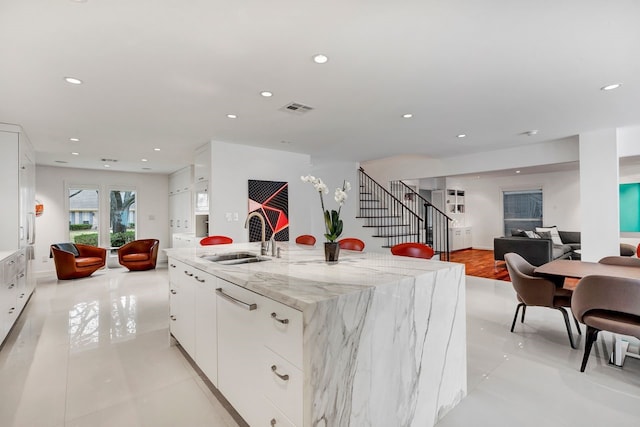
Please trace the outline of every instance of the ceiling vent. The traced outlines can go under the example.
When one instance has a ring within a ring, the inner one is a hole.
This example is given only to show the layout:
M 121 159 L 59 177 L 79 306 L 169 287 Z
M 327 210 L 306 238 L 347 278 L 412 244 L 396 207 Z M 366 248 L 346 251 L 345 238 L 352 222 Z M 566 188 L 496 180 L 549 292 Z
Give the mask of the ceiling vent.
M 100 160 L 103 162 L 105 162 L 110 163 L 108 162 L 114 163 L 119 161 L 117 159 L 103 158 Z
M 315 108 L 309 106 L 294 102 L 292 102 L 280 108 L 280 111 L 301 115 L 311 111 Z

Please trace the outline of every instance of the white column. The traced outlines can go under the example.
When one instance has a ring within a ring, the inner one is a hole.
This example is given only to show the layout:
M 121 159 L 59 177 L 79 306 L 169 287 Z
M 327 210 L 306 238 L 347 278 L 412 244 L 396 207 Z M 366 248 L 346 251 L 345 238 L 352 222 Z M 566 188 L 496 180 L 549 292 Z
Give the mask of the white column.
M 605 256 L 619 255 L 619 165 L 616 132 L 615 128 L 579 134 L 580 189 L 581 235 L 582 260 L 594 262 Z

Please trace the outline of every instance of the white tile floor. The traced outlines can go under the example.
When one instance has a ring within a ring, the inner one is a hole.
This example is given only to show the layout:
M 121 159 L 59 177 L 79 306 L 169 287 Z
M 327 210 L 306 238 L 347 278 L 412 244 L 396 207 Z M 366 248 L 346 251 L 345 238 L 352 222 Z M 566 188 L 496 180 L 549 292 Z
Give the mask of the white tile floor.
M 125 269 L 110 269 L 85 279 L 57 282 L 55 278 L 39 279 L 37 290 L 0 353 L 0 427 L 125 427 L 148 426 L 157 427 L 238 426 L 168 337 L 167 271 L 163 269 L 147 272 L 128 273 Z M 553 310 L 529 308 L 525 325 L 517 324 L 515 334 L 508 333 L 516 302 L 510 283 L 467 277 L 468 345 L 468 396 L 439 423 L 439 427 L 464 426 L 640 426 L 640 360 L 628 359 L 623 369 L 607 366 L 604 344 L 611 349 L 611 335 L 602 333 L 584 374 L 578 371 L 583 351 L 570 349 L 561 315 Z

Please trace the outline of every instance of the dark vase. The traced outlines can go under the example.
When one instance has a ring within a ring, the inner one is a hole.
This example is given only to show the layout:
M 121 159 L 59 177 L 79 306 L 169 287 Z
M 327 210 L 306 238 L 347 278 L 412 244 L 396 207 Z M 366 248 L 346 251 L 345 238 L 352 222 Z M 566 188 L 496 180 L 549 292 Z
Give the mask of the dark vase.
M 336 242 L 325 242 L 324 244 L 325 258 L 326 262 L 331 263 L 337 263 L 339 255 L 340 249 L 340 245 Z

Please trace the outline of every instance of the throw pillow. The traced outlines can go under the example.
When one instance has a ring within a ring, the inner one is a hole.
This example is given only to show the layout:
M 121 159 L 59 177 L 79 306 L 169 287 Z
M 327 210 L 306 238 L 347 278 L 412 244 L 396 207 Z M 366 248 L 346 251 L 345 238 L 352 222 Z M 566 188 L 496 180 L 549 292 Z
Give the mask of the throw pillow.
M 551 233 L 549 232 L 542 231 L 538 231 L 537 234 L 541 237 L 539 238 L 545 239 L 552 240 Z
M 552 226 L 554 227 L 536 227 L 536 232 L 549 232 L 554 245 L 562 245 L 563 243 L 558 232 L 558 230 L 556 226 Z
M 526 233 L 527 237 L 531 238 L 535 238 L 539 239 L 541 237 L 536 232 L 530 231 L 523 231 Z
M 514 237 L 528 237 L 525 232 L 524 230 L 518 229 L 511 229 L 511 236 Z

